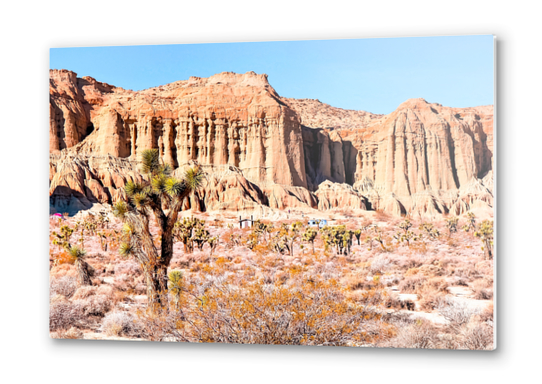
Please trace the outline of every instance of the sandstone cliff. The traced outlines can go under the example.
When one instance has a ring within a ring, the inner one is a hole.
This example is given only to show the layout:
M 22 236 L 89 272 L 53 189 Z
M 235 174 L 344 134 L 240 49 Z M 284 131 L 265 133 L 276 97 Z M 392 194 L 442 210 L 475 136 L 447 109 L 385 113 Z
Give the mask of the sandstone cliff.
M 303 109 L 306 103 L 294 103 L 290 101 L 290 105 L 300 114 L 303 134 L 308 188 L 314 189 L 324 180 L 351 184 L 359 192 L 366 195 L 375 207 L 395 211 L 430 213 L 447 213 L 458 197 L 467 186 L 491 173 L 493 160 L 493 106 L 458 109 L 446 107 L 420 99 L 411 99 L 400 105 L 393 113 L 384 116 L 370 115 L 362 112 L 355 118 L 357 128 L 345 123 L 338 127 L 334 127 L 336 113 L 335 108 L 311 100 L 309 110 L 320 119 L 311 118 Z M 381 202 L 384 198 L 386 202 L 383 208 Z M 395 199 L 399 204 L 391 203 Z M 482 200 L 488 200 L 486 195 Z
M 135 92 L 100 83 L 89 77 L 77 78 L 75 73 L 64 70 L 50 70 L 51 134 L 50 148 L 52 153 L 69 147 L 73 152 L 136 159 L 143 149 L 159 148 L 163 159 L 175 168 L 194 160 L 202 164 L 223 165 L 227 164 L 239 168 L 247 178 L 260 183 L 276 183 L 306 187 L 301 129 L 297 114 L 286 105 L 267 81 L 267 76 L 250 72 L 243 75 L 225 72 L 205 79 L 195 77 L 163 86 Z
M 258 207 L 326 209 L 379 209 L 395 214 L 416 213 L 433 215 L 451 212 L 461 214 L 471 209 L 492 209 L 493 199 L 492 169 L 493 159 L 493 107 L 450 108 L 420 99 L 409 99 L 389 115 L 378 115 L 362 111 L 347 111 L 312 100 L 282 99 L 267 81 L 267 75 L 223 73 L 207 78 L 195 78 L 136 92 L 101 83 L 90 77 L 79 78 L 69 70 L 50 70 L 50 98 L 51 202 L 59 211 L 67 207 L 84 209 L 94 202 L 110 203 L 122 196 L 124 182 L 140 177 L 136 160 L 143 149 L 158 148 L 163 159 L 180 172 L 193 161 L 203 166 L 208 174 L 208 184 L 188 204 L 202 210 L 252 210 Z

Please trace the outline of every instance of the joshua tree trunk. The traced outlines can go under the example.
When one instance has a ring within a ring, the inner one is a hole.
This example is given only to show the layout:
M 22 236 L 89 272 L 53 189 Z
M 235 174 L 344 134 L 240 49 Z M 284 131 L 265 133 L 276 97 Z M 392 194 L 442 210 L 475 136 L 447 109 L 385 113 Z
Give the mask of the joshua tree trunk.
M 491 260 L 492 258 L 492 253 L 489 242 L 486 241 L 484 248 L 485 260 Z
M 75 263 L 78 274 L 79 285 L 82 286 L 86 285 L 88 286 L 92 286 L 92 282 L 90 276 L 89 267 L 87 263 L 83 260 L 76 260 Z

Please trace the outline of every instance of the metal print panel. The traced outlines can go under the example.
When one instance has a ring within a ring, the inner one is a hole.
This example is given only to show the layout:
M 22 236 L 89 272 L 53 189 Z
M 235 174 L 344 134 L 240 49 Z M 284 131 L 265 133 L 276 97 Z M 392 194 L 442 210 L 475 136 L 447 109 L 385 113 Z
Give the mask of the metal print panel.
M 50 49 L 50 334 L 53 338 L 371 347 L 494 350 L 494 304 L 494 36 L 435 37 Z

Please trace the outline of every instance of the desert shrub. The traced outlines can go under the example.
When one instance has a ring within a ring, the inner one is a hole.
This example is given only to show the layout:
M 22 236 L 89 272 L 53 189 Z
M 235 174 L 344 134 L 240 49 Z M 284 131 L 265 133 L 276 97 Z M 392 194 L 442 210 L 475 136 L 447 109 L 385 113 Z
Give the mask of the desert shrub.
M 352 291 L 361 290 L 369 290 L 374 288 L 375 284 L 374 280 L 368 280 L 366 275 L 357 276 L 353 275 L 355 276 L 350 276 L 345 279 L 345 284 L 348 289 Z
M 78 329 L 74 327 L 71 327 L 71 328 L 67 330 L 63 329 L 59 329 L 53 332 L 50 332 L 50 337 L 56 339 L 79 339 L 83 338 L 83 333 Z
M 402 300 L 395 295 L 387 295 L 381 298 L 381 304 L 384 308 L 393 309 L 398 309 L 405 310 L 414 311 L 416 307 L 415 303 L 411 299 Z
M 485 276 L 486 277 L 493 276 L 493 261 L 491 260 L 485 260 L 481 261 L 475 265 L 475 271 L 481 275 Z
M 50 284 L 50 296 L 62 295 L 68 298 L 74 294 L 77 289 L 77 279 L 72 276 L 64 276 L 55 279 L 51 279 Z
M 419 273 L 419 268 L 410 268 L 404 273 L 404 277 L 407 277 L 415 275 Z
M 98 287 L 94 286 L 83 286 L 79 288 L 75 291 L 75 292 L 72 299 L 74 300 L 78 300 L 85 299 L 96 294 Z
M 468 323 L 472 317 L 480 312 L 479 309 L 471 307 L 468 303 L 450 297 L 446 297 L 438 305 L 437 309 L 444 318 L 449 321 L 449 325 L 454 329 L 459 329 L 463 325 Z
M 104 316 L 113 306 L 113 301 L 111 297 L 104 295 L 95 295 L 89 297 L 85 299 L 74 301 L 81 306 L 86 317 L 87 316 Z
M 387 346 L 397 348 L 412 348 L 431 349 L 438 348 L 440 342 L 439 337 L 438 329 L 428 321 L 424 320 L 418 320 L 413 324 L 399 329 L 396 337 L 389 341 Z
M 59 278 L 64 276 L 68 276 L 77 277 L 77 272 L 74 265 L 72 264 L 61 264 L 55 266 L 51 268 L 50 273 L 50 279 Z
M 181 297 L 184 302 L 180 311 L 165 311 L 160 315 L 147 311 L 140 313 L 140 320 L 144 330 L 143 336 L 152 340 L 167 340 L 205 342 L 277 344 L 332 345 L 363 345 L 372 343 L 393 333 L 389 325 L 379 323 L 380 315 L 365 308 L 346 296 L 336 281 L 332 280 L 318 281 L 304 281 L 297 279 L 295 285 L 286 287 L 279 285 L 266 285 L 260 279 L 245 284 L 244 289 L 236 289 L 230 284 L 232 277 L 214 280 L 203 289 L 198 283 L 187 286 L 188 294 Z
M 70 339 L 79 339 L 83 338 L 83 333 L 78 329 L 74 327 L 72 327 L 66 331 L 62 336 L 64 336 L 61 338 Z
M 441 276 L 444 274 L 444 270 L 440 266 L 433 264 L 424 264 L 426 265 L 422 265 L 419 269 L 419 272 L 425 275 L 426 276 Z
M 132 260 L 128 260 L 120 263 L 115 266 L 114 271 L 115 275 L 119 275 L 123 274 L 128 275 L 134 277 L 139 275 L 142 273 L 141 268 L 138 263 Z
M 69 253 L 66 249 L 61 249 L 60 251 L 56 253 L 52 253 L 51 256 L 53 263 L 54 266 L 58 266 L 64 264 L 69 264 L 73 265 L 75 260 L 74 259 Z
M 371 263 L 370 270 L 373 274 L 378 274 L 376 273 L 382 274 L 385 272 L 390 268 L 392 264 L 389 259 L 384 256 L 377 256 L 379 257 L 375 257 Z
M 418 303 L 421 310 L 426 311 L 432 311 L 435 309 L 437 309 L 441 302 L 446 296 L 446 294 L 440 291 L 424 290 L 419 295 L 419 299 Z
M 492 323 L 494 318 L 494 306 L 493 302 L 491 302 L 480 312 L 479 317 L 480 315 L 480 321 Z
M 474 278 L 478 276 L 478 272 L 476 271 L 475 266 L 474 264 L 468 263 L 470 264 L 465 264 L 460 267 L 457 267 L 454 271 L 453 275 L 457 277 L 462 278 L 467 281 L 472 281 L 473 279 Z
M 136 321 L 137 319 L 135 316 L 128 312 L 115 311 L 107 314 L 102 321 L 100 331 L 104 333 L 109 336 L 139 336 L 140 330 Z
M 448 293 L 448 284 L 444 278 L 440 277 L 432 277 L 434 278 L 429 278 L 424 284 L 421 290 L 422 291 L 434 291 L 444 293 Z
M 417 256 L 414 256 L 403 259 L 399 262 L 399 266 L 404 269 L 410 269 L 417 268 L 421 267 L 424 263 L 424 261 L 421 257 Z
M 55 296 L 51 298 L 49 314 L 49 321 L 50 331 L 54 331 L 63 329 L 65 330 L 73 327 L 82 328 L 85 324 L 85 315 L 82 306 L 78 303 L 73 303 L 61 296 Z
M 488 287 L 488 282 L 485 280 L 476 280 L 471 287 L 473 291 L 473 297 L 478 300 L 491 300 L 493 297 L 493 291 L 492 286 Z
M 381 282 L 388 287 L 390 287 L 399 284 L 399 283 L 401 280 L 399 276 L 394 274 L 392 275 L 385 275 L 381 276 Z
M 493 326 L 489 325 L 486 323 L 475 322 L 471 322 L 462 328 L 461 333 L 461 340 L 459 348 L 461 349 L 480 350 L 489 350 L 493 349 L 493 343 L 494 339 L 493 334 Z
M 113 290 L 109 287 L 85 286 L 81 286 L 75 293 L 72 298 L 73 302 L 79 305 L 82 309 L 85 316 L 104 316 L 113 306 L 114 299 L 113 298 Z
M 401 292 L 411 293 L 415 293 L 424 285 L 427 280 L 425 276 L 418 274 L 415 275 L 406 277 L 405 279 L 400 282 L 398 287 Z

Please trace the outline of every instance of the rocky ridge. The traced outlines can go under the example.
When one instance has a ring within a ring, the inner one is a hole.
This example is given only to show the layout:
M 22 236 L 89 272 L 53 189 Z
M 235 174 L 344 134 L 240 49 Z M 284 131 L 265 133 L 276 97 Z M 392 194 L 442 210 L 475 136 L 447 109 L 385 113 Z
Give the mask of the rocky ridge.
M 50 70 L 50 187 L 51 205 L 62 212 L 86 209 L 94 203 L 110 203 L 122 197 L 125 182 L 139 178 L 137 159 L 143 149 L 158 148 L 164 161 L 170 163 L 180 175 L 186 166 L 198 162 L 208 173 L 206 186 L 187 205 L 203 210 L 248 211 L 265 208 L 276 209 L 302 208 L 323 210 L 336 209 L 377 209 L 396 214 L 415 213 L 423 214 L 462 213 L 472 209 L 492 210 L 493 198 L 493 107 L 450 108 L 420 99 L 409 99 L 389 115 L 377 115 L 361 111 L 345 111 L 314 100 L 300 100 L 281 98 L 269 83 L 266 75 L 223 73 L 207 78 L 195 78 L 136 92 L 101 83 L 90 77 L 78 78 L 75 73 L 65 70 Z

